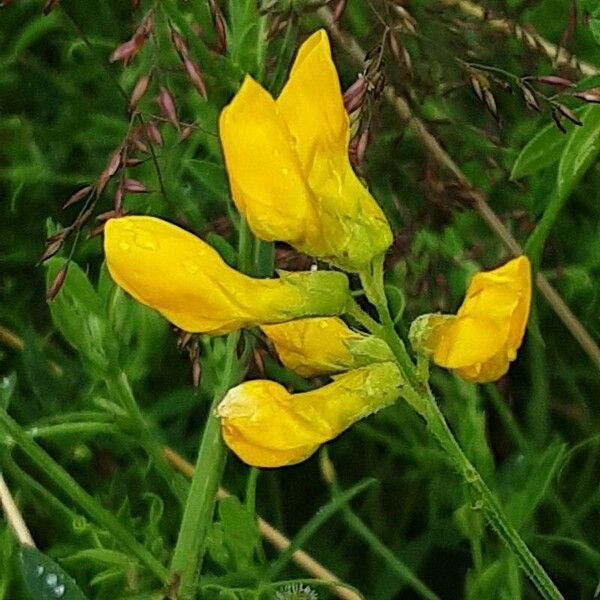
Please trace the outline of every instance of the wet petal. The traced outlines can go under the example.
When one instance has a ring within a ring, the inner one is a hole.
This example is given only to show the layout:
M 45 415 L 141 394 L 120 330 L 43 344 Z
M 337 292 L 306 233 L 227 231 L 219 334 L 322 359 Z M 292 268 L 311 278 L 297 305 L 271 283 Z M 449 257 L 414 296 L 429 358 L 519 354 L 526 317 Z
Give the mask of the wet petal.
M 349 329 L 340 318 L 325 318 L 303 319 L 275 325 L 267 325 L 260 327 L 273 343 L 280 359 L 285 366 L 303 377 L 313 377 L 319 375 L 333 373 L 350 368 L 353 362 L 353 358 L 346 343 L 351 340 L 360 341 L 364 336 Z
M 167 222 L 152 217 L 135 216 L 108 220 L 105 229 L 104 246 L 109 272 L 116 283 L 141 303 L 158 311 L 170 321 L 182 329 L 193 332 L 217 332 L 235 329 L 248 319 L 248 315 L 232 302 L 232 296 L 222 287 L 214 287 L 213 280 L 221 277 L 236 286 L 243 288 L 243 278 L 225 264 L 214 249 L 192 234 Z
M 222 111 L 220 119 L 220 134 L 233 197 L 237 207 L 257 236 L 266 241 L 285 241 L 293 243 L 306 237 L 316 226 L 312 201 L 296 154 L 293 148 L 291 135 L 272 97 L 248 75 L 242 86 L 230 104 Z
M 244 461 L 252 465 L 269 467 L 284 466 L 302 461 L 315 451 L 320 444 L 334 438 L 356 421 L 394 402 L 398 396 L 402 380 L 397 366 L 393 363 L 380 363 L 340 375 L 330 384 L 316 390 L 300 394 L 290 394 L 283 386 L 271 381 L 261 380 L 246 382 L 230 390 L 217 408 L 217 415 L 221 420 L 223 437 L 228 446 Z
M 295 141 L 295 147 L 305 172 L 310 174 L 318 148 L 321 155 L 333 153 L 340 156 L 346 154 L 349 140 L 349 121 L 344 107 L 341 89 L 336 69 L 332 60 L 328 37 L 324 30 L 319 30 L 309 37 L 300 48 L 286 84 L 277 100 L 278 107 Z

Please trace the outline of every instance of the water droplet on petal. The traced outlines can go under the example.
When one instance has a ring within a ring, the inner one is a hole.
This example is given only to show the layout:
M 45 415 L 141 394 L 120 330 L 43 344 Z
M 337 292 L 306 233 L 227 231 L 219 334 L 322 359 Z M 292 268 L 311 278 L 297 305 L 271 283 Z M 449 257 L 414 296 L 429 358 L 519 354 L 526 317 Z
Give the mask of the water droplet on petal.
M 138 231 L 135 236 L 134 241 L 137 246 L 143 249 L 150 250 L 156 250 L 158 247 L 158 243 L 154 235 L 148 232 Z
M 119 248 L 124 251 L 126 251 L 130 249 L 130 244 L 124 241 L 121 241 L 119 244 Z
M 281 171 L 284 177 L 289 175 L 289 169 L 285 167 L 284 166 L 281 170 Z
M 60 598 L 65 594 L 66 589 L 64 584 L 60 584 L 53 589 L 53 593 L 55 597 Z
M 58 577 L 57 575 L 53 573 L 49 573 L 46 577 L 46 579 L 45 580 L 48 586 L 53 587 L 58 583 Z
M 322 321 L 319 323 L 319 327 L 322 329 L 326 329 L 328 327 L 328 323 L 326 321 Z
M 36 569 L 36 575 L 39 577 L 41 577 L 44 573 L 45 570 L 43 566 L 39 565 L 38 565 Z
M 194 274 L 198 272 L 199 268 L 198 264 L 192 261 L 186 260 L 187 261 L 183 261 L 183 265 L 186 271 L 191 274 Z

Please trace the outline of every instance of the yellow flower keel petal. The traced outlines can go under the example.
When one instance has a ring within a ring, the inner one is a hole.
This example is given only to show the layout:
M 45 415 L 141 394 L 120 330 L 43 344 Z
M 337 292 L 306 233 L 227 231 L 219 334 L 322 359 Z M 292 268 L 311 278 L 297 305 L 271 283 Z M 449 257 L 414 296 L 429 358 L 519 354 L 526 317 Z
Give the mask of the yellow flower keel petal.
M 110 273 L 116 283 L 140 302 L 156 310 L 177 326 L 186 331 L 221 335 L 237 329 L 265 323 L 277 323 L 300 317 L 322 315 L 335 315 L 343 312 L 348 301 L 348 281 L 343 273 L 327 272 L 281 274 L 280 279 L 255 279 L 242 274 L 228 266 L 213 248 L 192 234 L 174 225 L 153 217 L 133 216 L 110 220 L 106 225 L 104 243 L 107 265 Z
M 314 377 L 354 369 L 375 362 L 393 361 L 393 354 L 385 342 L 381 339 L 351 330 L 341 319 L 334 317 L 323 317 L 321 318 L 301 319 L 280 324 L 262 326 L 261 328 L 273 344 L 281 361 L 287 368 L 304 377 Z
M 394 402 L 403 383 L 399 368 L 393 363 L 379 363 L 340 375 L 330 384 L 309 392 L 291 395 L 282 385 L 266 380 L 259 380 L 242 383 L 229 391 L 217 408 L 217 415 L 221 420 L 223 437 L 229 448 L 248 464 L 263 467 L 275 467 L 298 463 L 310 456 L 321 444 L 336 437 L 355 422 Z

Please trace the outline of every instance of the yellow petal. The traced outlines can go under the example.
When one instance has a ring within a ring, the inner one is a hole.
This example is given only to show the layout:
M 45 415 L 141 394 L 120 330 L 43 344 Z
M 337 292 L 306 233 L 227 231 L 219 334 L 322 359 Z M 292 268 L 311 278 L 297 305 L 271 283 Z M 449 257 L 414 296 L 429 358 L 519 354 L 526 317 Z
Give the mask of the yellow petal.
M 157 310 L 173 323 L 186 331 L 214 333 L 236 329 L 248 320 L 249 316 L 242 307 L 235 304 L 234 299 L 224 288 L 215 286 L 214 281 L 222 278 L 227 284 L 244 289 L 244 278 L 228 267 L 214 249 L 191 234 L 173 225 L 152 217 L 135 216 L 108 220 L 105 229 L 104 245 L 108 269 L 115 282 L 140 302 Z
M 487 383 L 496 381 L 506 374 L 511 363 L 505 353 L 500 352 L 487 361 L 482 363 L 477 363 L 467 367 L 456 369 L 456 373 L 464 380 L 474 383 Z
M 315 451 L 319 445 L 335 437 L 356 421 L 394 402 L 398 395 L 402 380 L 397 366 L 393 363 L 380 363 L 341 375 L 332 383 L 316 390 L 300 394 L 291 394 L 282 386 L 274 382 L 262 380 L 246 382 L 230 390 L 217 408 L 217 415 L 221 420 L 223 437 L 229 448 L 248 464 L 264 467 L 284 466 L 302 461 Z
M 239 211 L 247 221 L 252 231 L 260 238 L 267 241 L 301 242 L 307 235 L 316 235 L 313 231 L 317 225 L 313 204 L 289 131 L 273 99 L 257 82 L 247 75 L 242 86 L 232 101 L 221 113 L 219 125 L 222 145 L 233 198 Z
M 382 210 L 354 173 L 348 157 L 348 144 L 350 135 L 349 120 L 345 110 L 338 76 L 332 59 L 327 33 L 319 29 L 300 48 L 288 81 L 276 103 L 295 141 L 295 147 L 317 207 L 328 248 L 322 248 L 317 241 L 307 236 L 305 246 L 300 249 L 350 271 L 363 270 L 374 257 L 386 251 L 392 241 L 391 230 Z
M 426 344 L 433 352 L 433 359 L 436 364 L 456 371 L 465 380 L 482 383 L 497 380 L 506 373 L 522 342 L 529 313 L 531 298 L 531 268 L 527 257 L 519 257 L 494 270 L 476 274 L 470 282 L 465 299 L 454 318 L 437 319 Z
M 239 436 L 234 428 L 223 425 L 222 430 L 223 439 L 229 448 L 245 463 L 249 465 L 265 468 L 274 468 L 293 465 L 302 462 L 311 456 L 319 448 L 320 444 L 295 447 L 290 449 L 278 450 L 253 443 L 249 443 L 243 438 Z
M 434 354 L 434 362 L 439 366 L 451 369 L 455 369 L 487 361 L 503 349 L 504 343 L 500 327 L 492 320 L 483 318 L 478 319 L 466 317 L 456 319 L 444 326 L 441 332 L 438 332 L 439 338 Z
M 212 247 L 190 233 L 174 225 L 153 217 L 133 216 L 108 221 L 105 230 L 104 245 L 108 269 L 116 283 L 140 302 L 158 311 L 170 321 L 185 331 L 219 335 L 241 328 L 255 326 L 262 323 L 275 323 L 306 316 L 339 314 L 344 310 L 347 300 L 347 280 L 343 274 L 325 271 L 287 274 L 278 279 L 252 279 L 230 268 Z
M 277 100 L 278 107 L 294 139 L 296 150 L 306 173 L 310 173 L 317 149 L 321 150 L 321 155 L 333 153 L 339 155 L 347 153 L 349 134 L 349 121 L 344 107 L 341 89 L 335 66 L 332 60 L 328 37 L 324 30 L 319 30 L 308 38 L 300 48 L 286 84 Z
M 333 373 L 351 368 L 353 361 L 353 357 L 349 350 L 347 343 L 351 340 L 360 341 L 364 336 L 349 329 L 341 319 L 333 317 L 325 318 L 302 319 L 274 325 L 263 325 L 261 329 L 273 343 L 281 362 L 287 367 L 303 377 L 314 377 L 318 375 Z

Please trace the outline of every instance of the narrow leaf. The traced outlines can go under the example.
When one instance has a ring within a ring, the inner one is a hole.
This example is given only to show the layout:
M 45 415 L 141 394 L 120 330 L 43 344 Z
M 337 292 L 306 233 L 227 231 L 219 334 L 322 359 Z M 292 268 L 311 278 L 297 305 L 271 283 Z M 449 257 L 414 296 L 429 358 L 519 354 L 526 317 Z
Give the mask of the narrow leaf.
M 557 129 L 555 123 L 550 123 L 542 129 L 528 142 L 519 155 L 514 164 L 511 174 L 511 180 L 516 180 L 535 173 L 552 164 L 560 159 L 562 151 L 567 141 L 567 136 Z M 588 107 L 580 107 L 573 112 L 581 119 Z
M 32 600 L 87 600 L 85 596 L 73 578 L 67 573 L 54 561 L 35 548 L 23 546 L 20 553 L 21 565 L 21 570 L 24 582 Z

